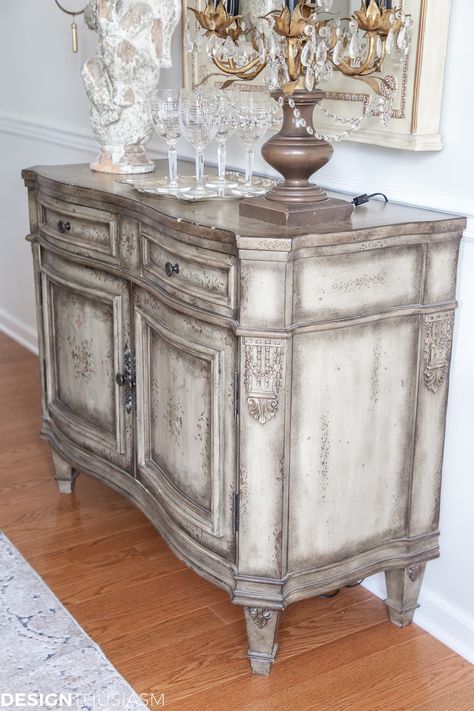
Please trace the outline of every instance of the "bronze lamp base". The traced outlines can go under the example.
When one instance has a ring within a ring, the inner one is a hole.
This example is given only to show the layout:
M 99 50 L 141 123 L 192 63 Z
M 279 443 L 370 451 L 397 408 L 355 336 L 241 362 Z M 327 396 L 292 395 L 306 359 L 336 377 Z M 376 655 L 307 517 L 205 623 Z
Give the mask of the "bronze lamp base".
M 283 107 L 284 116 L 281 131 L 262 146 L 262 157 L 285 178 L 284 182 L 278 185 L 261 198 L 245 198 L 240 205 L 240 214 L 249 217 L 282 226 L 294 227 L 346 222 L 350 221 L 354 206 L 351 202 L 331 198 L 318 186 L 309 182 L 310 177 L 330 160 L 334 151 L 331 144 L 308 133 L 305 126 L 312 126 L 314 106 L 325 96 L 321 91 L 309 92 L 297 91 L 293 95 L 296 110 L 300 111 L 300 119 L 295 116 L 293 109 L 286 100 Z M 299 119 L 306 121 L 304 125 L 300 125 Z
M 349 222 L 355 206 L 347 201 L 339 199 L 331 199 L 326 196 L 326 200 L 313 204 L 290 204 L 272 201 L 268 197 L 254 198 L 245 198 L 240 204 L 240 215 L 252 218 L 280 226 L 293 227 L 318 226 L 335 223 Z

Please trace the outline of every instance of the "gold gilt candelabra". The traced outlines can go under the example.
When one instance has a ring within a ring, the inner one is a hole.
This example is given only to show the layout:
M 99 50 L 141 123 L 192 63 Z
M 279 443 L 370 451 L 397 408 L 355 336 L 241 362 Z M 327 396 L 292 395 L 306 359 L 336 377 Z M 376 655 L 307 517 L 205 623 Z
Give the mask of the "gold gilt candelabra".
M 403 3 L 395 8 L 390 0 L 362 0 L 360 9 L 347 18 L 328 17 L 327 12 L 331 10 L 332 0 L 285 0 L 281 7 L 261 16 L 239 14 L 239 0 L 207 0 L 204 9 L 189 8 L 195 15 L 201 34 L 200 41 L 207 41 L 207 52 L 215 66 L 228 77 L 225 87 L 237 80 L 252 80 L 264 72 L 266 84 L 272 95 L 283 108 L 283 123 L 280 131 L 261 148 L 264 159 L 284 176 L 284 182 L 278 185 L 263 198 L 247 199 L 241 202 L 241 214 L 288 226 L 298 226 L 349 220 L 353 209 L 352 204 L 342 200 L 330 199 L 320 187 L 309 182 L 310 177 L 330 160 L 334 148 L 313 126 L 314 107 L 325 97 L 319 86 L 329 79 L 335 71 L 366 83 L 377 97 L 383 121 L 388 121 L 396 85 L 394 77 L 382 77 L 380 73 L 387 55 L 396 54 L 403 57 L 409 52 L 411 18 L 403 12 Z M 353 128 L 358 128 L 362 122 L 355 121 Z

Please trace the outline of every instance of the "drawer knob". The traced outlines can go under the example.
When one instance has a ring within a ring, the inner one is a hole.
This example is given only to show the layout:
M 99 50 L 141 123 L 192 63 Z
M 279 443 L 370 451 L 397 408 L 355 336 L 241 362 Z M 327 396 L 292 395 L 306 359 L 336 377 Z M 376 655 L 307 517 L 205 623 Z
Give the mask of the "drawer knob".
M 58 223 L 58 228 L 59 232 L 63 234 L 70 231 L 71 230 L 71 226 L 70 222 L 65 222 L 61 220 Z
M 173 265 L 171 262 L 166 262 L 165 267 L 166 276 L 171 277 L 175 274 L 179 274 L 180 270 L 179 264 L 177 263 Z

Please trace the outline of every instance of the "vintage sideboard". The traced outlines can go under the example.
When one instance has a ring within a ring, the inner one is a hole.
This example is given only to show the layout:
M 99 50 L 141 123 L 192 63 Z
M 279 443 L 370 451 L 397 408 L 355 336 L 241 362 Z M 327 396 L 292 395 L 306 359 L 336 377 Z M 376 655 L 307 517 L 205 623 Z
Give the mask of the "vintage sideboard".
M 77 472 L 85 472 L 123 493 L 148 516 L 173 551 L 197 573 L 227 590 L 233 602 L 244 607 L 252 671 L 267 674 L 276 652 L 278 620 L 288 604 L 339 588 L 379 571 L 386 571 L 388 615 L 400 627 L 412 622 L 426 562 L 438 556 L 438 523 L 448 383 L 454 321 L 457 259 L 464 218 L 376 202 L 357 208 L 351 224 L 297 232 L 239 217 L 236 203 L 186 205 L 169 199 L 141 196 L 129 186 L 81 165 L 34 168 L 23 173 L 28 190 L 36 287 L 42 386 L 42 433 L 50 443 L 59 491 L 71 493 Z

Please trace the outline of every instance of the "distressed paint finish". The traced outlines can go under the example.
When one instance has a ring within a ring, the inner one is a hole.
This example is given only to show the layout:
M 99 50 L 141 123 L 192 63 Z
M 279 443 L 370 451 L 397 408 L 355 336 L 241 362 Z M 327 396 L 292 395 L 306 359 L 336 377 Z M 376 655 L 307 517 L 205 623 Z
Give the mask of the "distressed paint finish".
M 290 352 L 285 339 L 259 339 L 241 338 L 241 374 L 240 449 L 240 490 L 241 500 L 239 546 L 239 573 L 243 575 L 258 576 L 262 574 L 277 579 L 282 577 L 282 548 L 283 540 L 282 521 L 284 486 L 286 478 L 285 449 L 286 371 Z M 240 596 L 241 588 L 239 584 L 235 595 Z M 264 501 L 269 505 L 262 505 Z
M 166 235 L 150 230 L 142 230 L 143 274 L 171 295 L 188 301 L 192 304 L 213 310 L 217 308 L 224 314 L 233 314 L 235 307 L 235 259 L 230 257 L 189 245 L 177 245 L 175 240 Z M 178 272 L 168 277 L 165 268 L 167 263 L 178 266 Z
M 274 339 L 251 339 L 247 338 L 243 340 L 245 365 L 244 370 L 244 379 L 246 394 L 246 401 L 249 413 L 261 424 L 265 424 L 275 416 L 278 410 L 283 370 L 284 345 L 282 341 Z
M 454 314 L 447 313 L 426 316 L 424 320 L 424 358 L 425 364 L 424 377 L 425 385 L 435 394 L 447 379 L 449 371 L 454 325 Z
M 40 199 L 39 220 L 42 234 L 53 246 L 59 243 L 65 251 L 111 263 L 117 262 L 117 213 L 98 210 L 91 207 L 78 207 L 42 194 Z
M 408 444 L 412 438 L 417 377 L 418 318 L 390 319 L 333 330 L 301 334 L 295 337 L 293 365 L 289 558 L 290 569 L 303 569 L 333 562 L 352 553 L 406 535 L 406 511 L 408 505 L 412 449 Z
M 263 261 L 251 259 L 241 261 L 241 296 L 240 307 L 241 321 L 245 323 L 248 328 L 265 329 L 279 329 L 285 327 L 285 320 L 286 290 L 284 286 L 286 282 L 286 254 L 285 261 Z
M 424 384 L 419 390 L 417 407 L 418 414 L 416 426 L 414 461 L 411 498 L 412 502 L 410 517 L 410 535 L 420 535 L 427 529 L 437 531 L 439 523 L 440 497 L 445 429 L 445 416 L 448 396 L 449 376 L 454 319 L 454 313 L 449 310 L 424 317 L 421 322 L 423 356 L 420 360 L 420 380 Z
M 132 461 L 132 425 L 130 416 L 123 408 L 123 391 L 115 382 L 116 375 L 123 372 L 125 345 L 131 341 L 131 334 L 129 285 L 126 281 L 99 270 L 80 268 L 48 251 L 42 254 L 42 283 L 46 368 L 47 412 L 59 429 L 77 444 L 128 469 Z
M 411 623 L 427 561 L 438 556 L 438 522 L 445 421 L 455 308 L 455 277 L 459 242 L 464 224 L 463 219 L 396 206 L 374 206 L 355 214 L 352 225 L 302 235 L 239 217 L 236 205 L 184 205 L 148 198 L 78 165 L 25 171 L 30 196 L 31 236 L 35 269 L 43 395 L 43 434 L 51 443 L 59 490 L 71 492 L 77 472 L 84 470 L 126 494 L 147 514 L 176 553 L 201 575 L 228 590 L 234 602 L 244 607 L 251 667 L 256 674 L 267 674 L 275 657 L 278 622 L 286 605 L 329 591 L 379 571 L 386 571 L 389 617 L 398 627 Z M 115 375 L 123 373 L 123 355 L 126 344 L 136 368 L 130 412 Z M 78 240 L 81 226 L 95 221 L 101 239 Z M 75 220 L 70 239 L 54 228 L 61 219 Z M 166 276 L 166 261 L 182 265 L 181 280 Z
M 136 220 L 125 217 L 121 217 L 119 231 L 119 249 L 121 265 L 126 269 L 133 270 L 138 270 L 140 263 L 140 250 L 139 246 L 140 234 L 140 223 Z
M 452 301 L 455 297 L 455 292 L 456 276 L 459 252 L 459 241 L 454 239 L 443 243 L 431 245 L 427 253 L 424 297 L 425 303 L 446 302 Z
M 235 482 L 235 425 L 233 409 L 233 385 L 237 341 L 228 329 L 184 316 L 142 289 L 136 289 L 134 303 L 137 370 L 137 404 L 138 478 L 159 497 L 170 513 L 191 535 L 209 542 L 227 555 L 233 543 L 229 502 Z
M 146 322 L 146 350 L 149 354 L 149 361 L 144 363 L 148 377 L 148 410 L 146 414 L 150 421 L 148 458 L 150 464 L 162 471 L 174 486 L 198 505 L 209 511 L 211 507 L 211 477 L 213 473 L 212 441 L 218 437 L 218 423 L 214 422 L 213 404 L 218 412 L 220 402 L 214 402 L 219 395 L 215 390 L 216 370 L 219 366 L 219 353 L 200 352 L 191 342 L 186 343 L 177 341 L 158 325 Z
M 245 610 L 245 617 L 249 646 L 247 654 L 253 672 L 259 675 L 268 675 L 277 652 L 277 637 L 278 627 L 281 615 L 280 610 L 271 610 L 268 608 L 247 607 Z
M 60 493 L 65 494 L 69 494 L 73 493 L 76 479 L 79 472 L 65 459 L 56 451 L 52 448 L 51 454 L 54 471 L 54 477 Z
M 415 611 L 419 606 L 417 602 L 422 583 L 426 565 L 418 563 L 403 569 L 396 569 L 386 572 L 387 598 L 386 603 L 388 608 L 391 621 L 398 627 L 404 627 L 412 622 Z
M 423 265 L 423 248 L 419 246 L 403 247 L 390 250 L 390 260 L 386 260 L 386 251 L 380 250 L 365 253 L 298 259 L 295 265 L 295 322 L 311 320 L 327 320 L 355 316 L 362 314 L 420 302 L 420 290 Z

